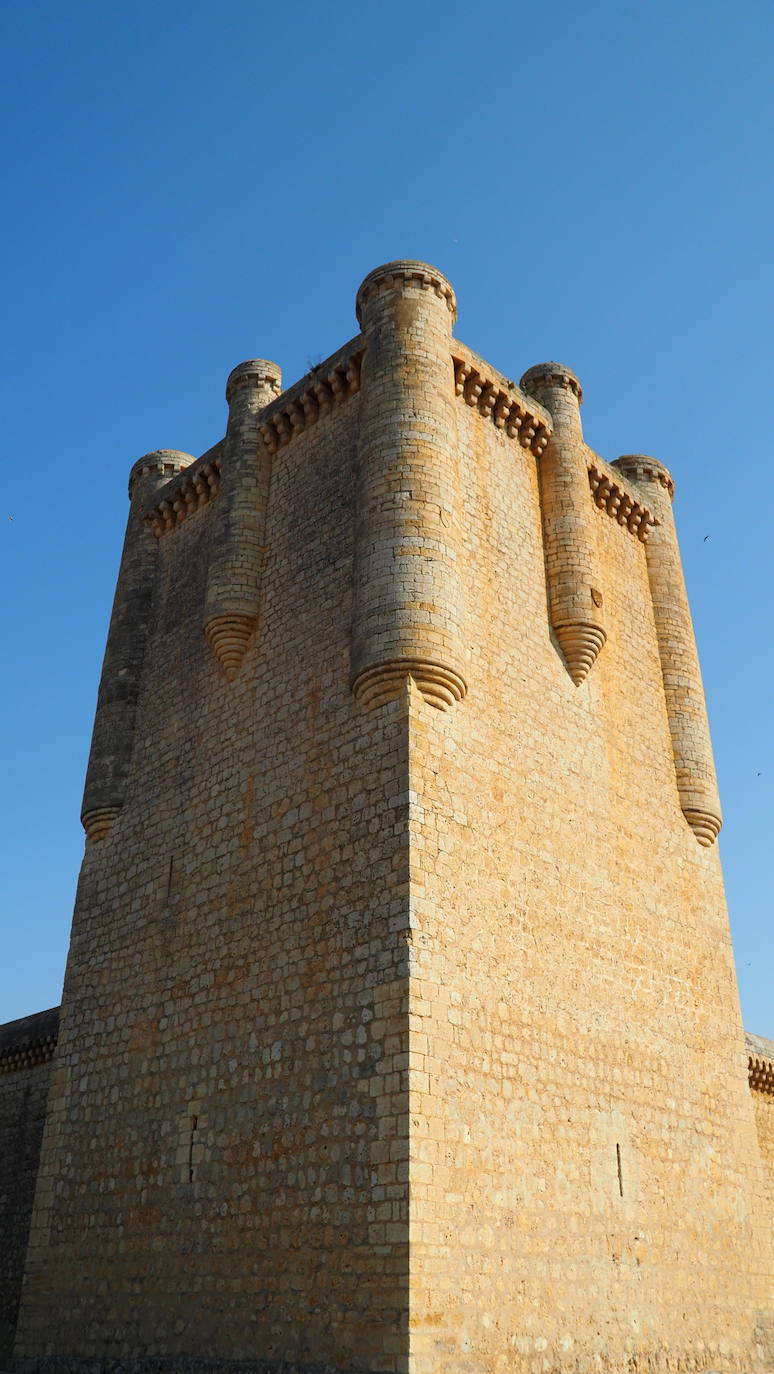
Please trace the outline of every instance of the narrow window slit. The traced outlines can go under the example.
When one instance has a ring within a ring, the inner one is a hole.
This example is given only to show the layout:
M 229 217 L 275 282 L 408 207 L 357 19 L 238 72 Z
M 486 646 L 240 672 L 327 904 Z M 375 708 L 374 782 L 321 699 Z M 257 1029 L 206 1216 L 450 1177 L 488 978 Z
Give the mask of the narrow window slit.
M 621 1149 L 620 1143 L 616 1142 L 616 1147 L 617 1171 L 619 1191 L 621 1197 L 624 1196 Z
M 189 1183 L 193 1183 L 194 1179 L 194 1172 L 193 1153 L 196 1133 L 198 1125 L 198 1116 L 194 1114 L 190 1118 L 191 1123 L 189 1141 L 189 1157 L 188 1161 Z

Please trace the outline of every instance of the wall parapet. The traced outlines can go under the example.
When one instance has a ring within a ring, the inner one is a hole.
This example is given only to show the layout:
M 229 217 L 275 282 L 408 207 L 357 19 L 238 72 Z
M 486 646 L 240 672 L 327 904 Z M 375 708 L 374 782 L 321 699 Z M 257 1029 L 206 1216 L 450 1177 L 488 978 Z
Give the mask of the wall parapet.
M 154 493 L 154 505 L 144 516 L 157 539 L 175 529 L 192 515 L 205 506 L 217 496 L 220 485 L 223 439 Z
M 620 472 L 616 471 L 592 450 L 587 449 L 587 459 L 590 489 L 596 506 L 644 543 L 648 540 L 650 530 L 659 524 L 658 519 L 621 476 Z
M 60 1007 L 54 1008 L 16 1020 L 0 1026 L 0 1076 L 45 1064 L 52 1059 L 58 1039 Z
M 750 1033 L 745 1033 L 745 1040 L 748 1053 L 748 1077 L 751 1090 L 763 1094 L 774 1096 L 774 1042 Z
M 455 391 L 471 408 L 475 408 L 510 438 L 517 438 L 522 447 L 539 457 L 544 451 L 553 428 L 551 417 L 544 407 L 515 383 L 496 370 L 461 343 L 455 339 L 452 356 L 455 378 Z
M 362 335 L 358 335 L 341 349 L 319 364 L 265 408 L 259 430 L 265 446 L 273 454 L 349 399 L 359 391 L 364 343 Z

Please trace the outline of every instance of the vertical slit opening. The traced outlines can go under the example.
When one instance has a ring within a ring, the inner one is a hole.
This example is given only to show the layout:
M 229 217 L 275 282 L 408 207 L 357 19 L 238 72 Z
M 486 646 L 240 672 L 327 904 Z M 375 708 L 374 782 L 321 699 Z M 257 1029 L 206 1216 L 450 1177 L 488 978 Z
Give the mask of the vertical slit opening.
M 191 1115 L 190 1124 L 188 1163 L 189 1183 L 193 1183 L 194 1179 L 194 1174 L 193 1153 L 195 1137 L 198 1125 L 198 1115 Z
M 617 1172 L 619 1192 L 620 1196 L 624 1196 L 621 1149 L 620 1143 L 616 1142 L 616 1149 Z

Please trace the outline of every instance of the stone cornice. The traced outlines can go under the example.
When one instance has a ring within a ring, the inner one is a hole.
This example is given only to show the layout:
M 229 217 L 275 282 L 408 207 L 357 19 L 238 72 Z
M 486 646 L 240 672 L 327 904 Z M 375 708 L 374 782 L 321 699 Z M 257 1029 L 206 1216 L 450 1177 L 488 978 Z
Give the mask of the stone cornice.
M 176 528 L 217 496 L 220 484 L 222 440 L 189 467 L 177 475 L 154 495 L 154 505 L 144 516 L 157 538 Z
M 396 287 L 400 290 L 416 285 L 425 290 L 432 290 L 441 299 L 445 300 L 453 321 L 457 313 L 455 293 L 451 285 L 442 273 L 428 264 L 413 260 L 400 260 L 377 267 L 365 278 L 358 291 L 356 299 L 356 314 L 358 321 L 362 326 L 364 310 L 370 300 L 385 291 Z
M 620 470 L 616 470 L 591 450 L 587 448 L 587 464 L 590 488 L 596 507 L 616 520 L 618 524 L 625 527 L 642 542 L 647 542 L 649 533 L 659 522 L 650 510 L 642 502 L 639 494 L 633 490 L 622 476 Z
M 452 358 L 454 369 L 456 394 L 511 438 L 517 438 L 522 447 L 539 456 L 544 451 L 552 430 L 551 416 L 539 402 L 455 340 Z
M 745 1038 L 748 1055 L 748 1079 L 751 1090 L 762 1094 L 774 1096 L 774 1042 L 768 1041 L 761 1037 L 746 1033 Z
M 314 369 L 267 406 L 262 414 L 259 432 L 269 452 L 273 454 L 349 399 L 359 391 L 364 342 L 361 335 L 357 337 Z
M 59 1008 L 53 1008 L 47 1011 L 12 1022 L 0 1028 L 0 1076 L 43 1065 L 52 1059 L 57 1043 L 59 1023 Z

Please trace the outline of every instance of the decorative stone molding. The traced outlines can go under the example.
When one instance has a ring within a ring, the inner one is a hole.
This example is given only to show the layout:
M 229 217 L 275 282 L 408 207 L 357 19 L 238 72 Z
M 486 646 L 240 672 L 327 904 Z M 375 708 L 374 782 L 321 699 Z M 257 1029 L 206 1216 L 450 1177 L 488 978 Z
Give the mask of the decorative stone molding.
M 588 469 L 589 483 L 596 506 L 615 519 L 619 525 L 624 526 L 642 542 L 647 542 L 649 531 L 659 523 L 650 510 L 636 499 L 629 491 L 617 482 L 612 475 L 601 468 L 595 456 L 590 456 Z
M 478 410 L 480 414 L 506 433 L 509 438 L 517 438 L 522 446 L 540 457 L 547 444 L 550 431 L 542 417 L 538 416 L 526 393 L 514 385 L 506 391 L 500 382 L 482 371 L 472 359 L 453 355 L 456 394 L 462 397 L 467 405 Z
M 441 664 L 416 659 L 398 661 L 392 664 L 384 663 L 364 671 L 353 682 L 353 693 L 362 706 L 370 710 L 398 696 L 408 677 L 412 676 L 426 702 L 444 711 L 466 695 L 467 687 L 465 680 L 452 669 Z
M 81 818 L 82 824 L 86 834 L 87 843 L 92 844 L 103 840 L 110 832 L 116 819 L 120 813 L 121 807 L 116 805 L 94 809 L 84 813 Z
M 45 1064 L 51 1060 L 55 1051 L 57 1042 L 55 1038 L 50 1038 L 45 1041 L 35 1043 L 0 1058 L 0 1076 Z
M 748 1051 L 748 1079 L 751 1090 L 763 1094 L 774 1096 L 774 1043 L 765 1041 L 760 1037 L 747 1034 L 745 1038 Z
M 363 324 L 364 311 L 372 299 L 385 291 L 397 288 L 402 291 L 407 287 L 416 286 L 423 290 L 432 290 L 441 299 L 445 300 L 453 321 L 457 318 L 456 296 L 451 285 L 443 275 L 429 264 L 412 260 L 401 260 L 382 265 L 369 274 L 360 286 L 356 299 L 356 314 L 359 324 Z
M 260 427 L 260 434 L 269 453 L 273 454 L 288 444 L 298 434 L 302 433 L 359 391 L 363 348 L 336 360 L 333 365 L 323 364 L 283 395 L 279 401 L 272 404 Z
M 0 1028 L 0 1076 L 44 1065 L 52 1059 L 58 1040 L 59 1008 L 54 1009 L 24 1018 Z
M 720 816 L 685 805 L 682 809 L 688 823 L 700 845 L 707 848 L 713 845 L 722 827 L 722 820 Z
M 556 624 L 554 630 L 571 677 L 576 686 L 580 686 L 588 675 L 606 641 L 606 632 L 600 627 L 591 623 L 573 622 L 566 624 Z
M 204 633 L 222 669 L 227 681 L 232 682 L 238 674 L 251 635 L 256 626 L 256 616 L 235 612 L 216 617 L 206 623 Z
M 220 485 L 221 461 L 219 455 L 208 459 L 206 454 L 203 459 L 194 464 L 162 489 L 162 498 L 145 517 L 157 539 L 177 528 L 188 518 L 206 505 L 217 496 Z

